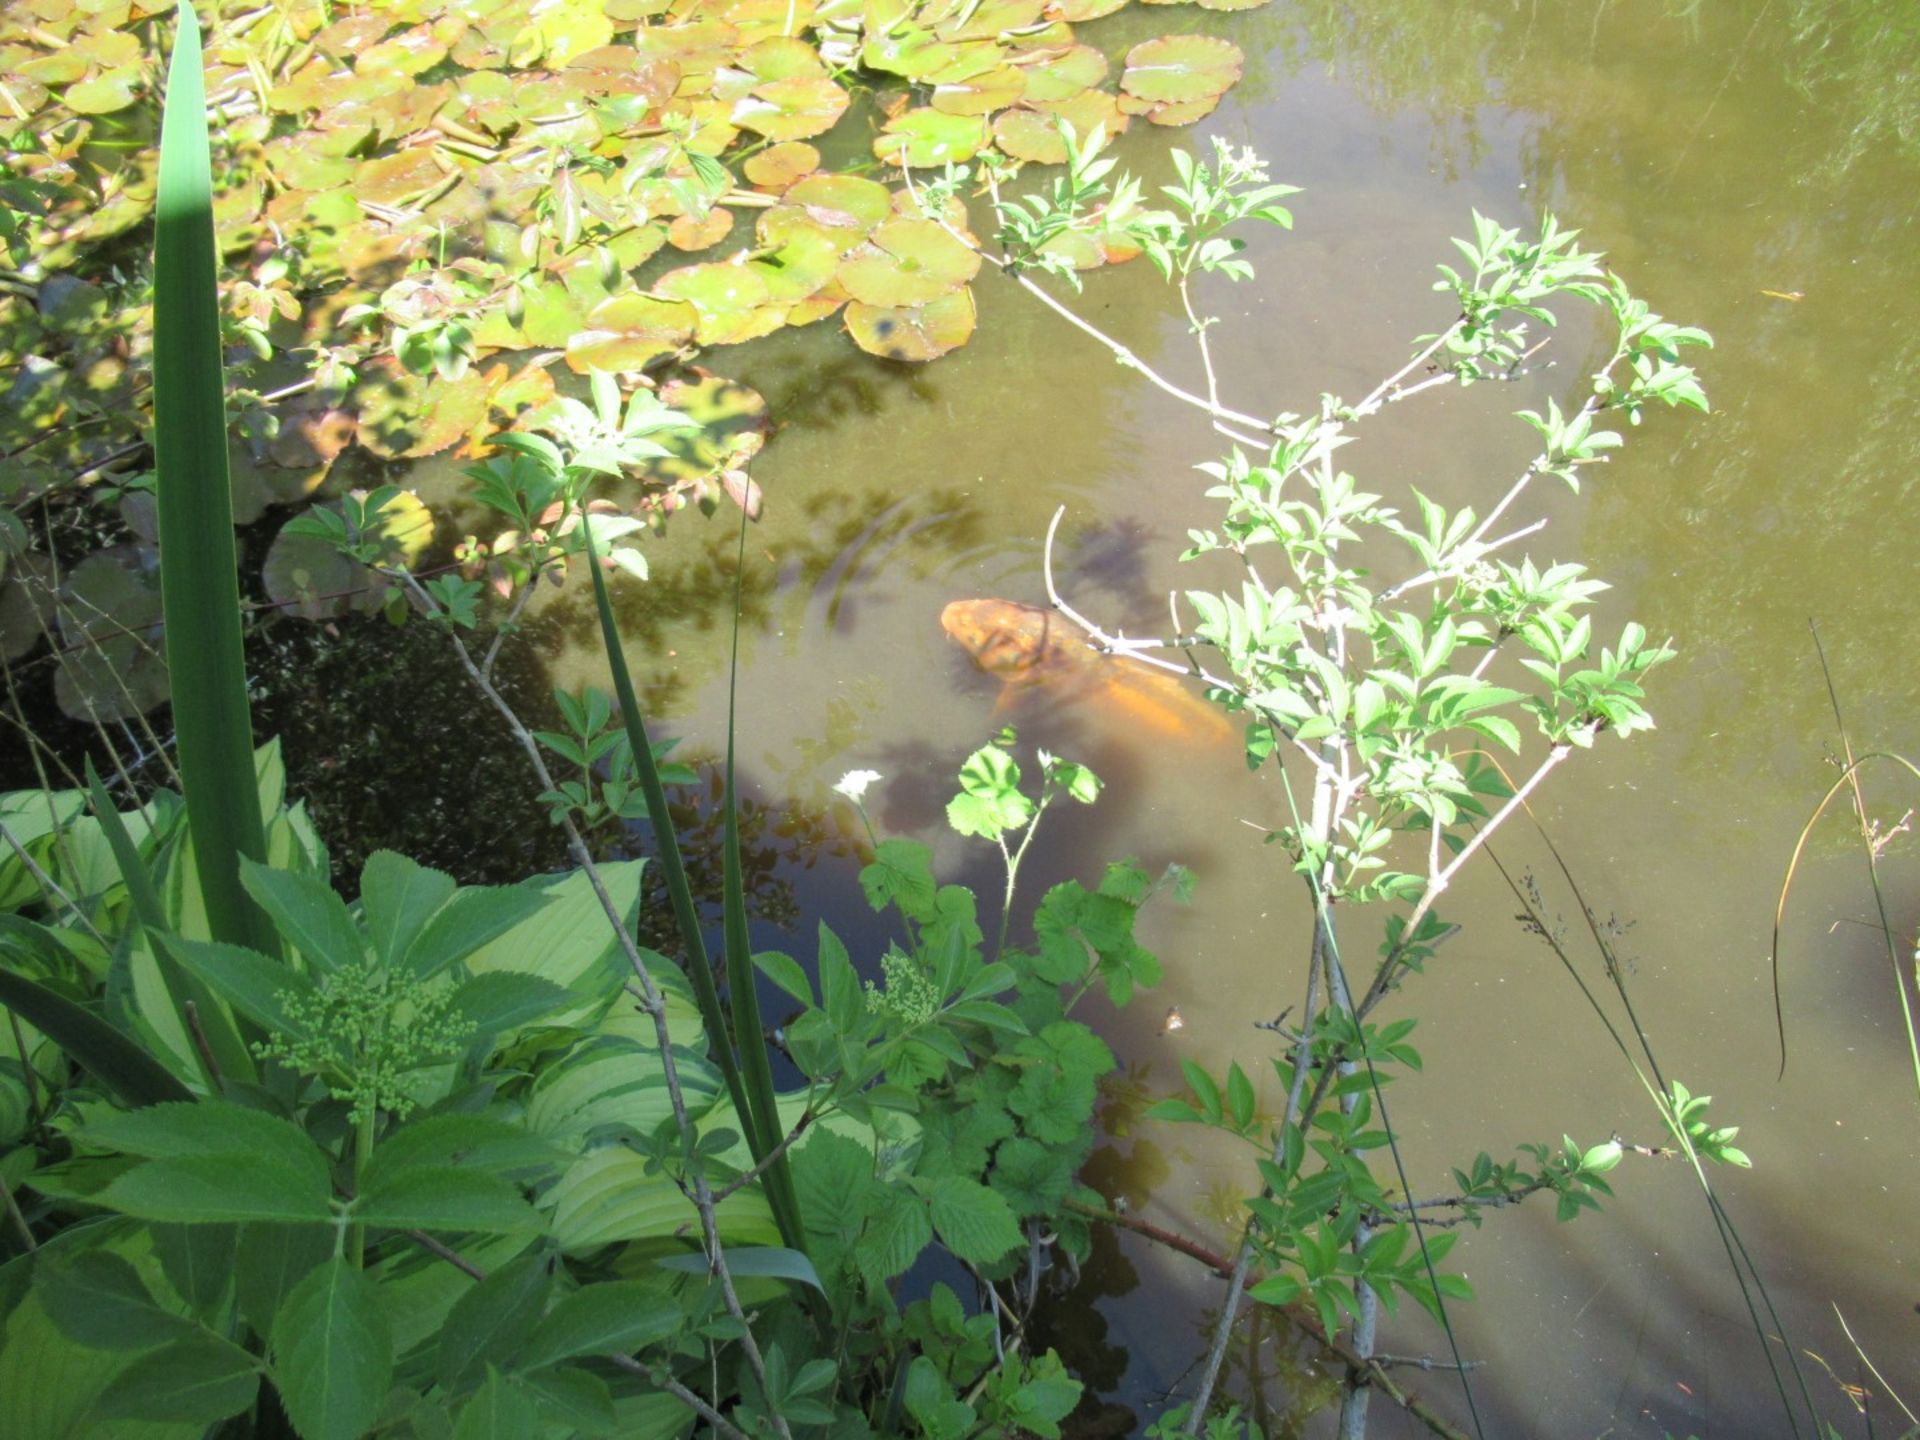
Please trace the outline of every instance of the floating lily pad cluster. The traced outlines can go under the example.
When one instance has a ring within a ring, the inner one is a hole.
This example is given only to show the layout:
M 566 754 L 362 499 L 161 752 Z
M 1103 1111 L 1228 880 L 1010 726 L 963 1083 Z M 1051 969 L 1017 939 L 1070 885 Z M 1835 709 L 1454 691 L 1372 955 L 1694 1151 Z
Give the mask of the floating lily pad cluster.
M 962 202 L 929 216 L 913 176 L 993 150 L 1016 161 L 1054 163 L 1065 157 L 1059 124 L 1116 134 L 1136 118 L 1181 125 L 1207 114 L 1240 73 L 1241 52 L 1225 38 L 1188 34 L 1143 42 L 1115 63 L 1073 28 L 1122 7 L 1126 0 L 397 0 L 362 8 L 299 0 L 266 5 L 203 5 L 233 379 L 240 388 L 234 463 L 237 518 L 326 496 L 335 463 L 358 452 L 392 463 L 481 444 L 489 428 L 516 423 L 553 395 L 553 367 L 608 370 L 650 384 L 706 351 L 837 317 L 860 348 L 895 361 L 928 362 L 971 338 L 979 256 Z M 9 0 L 0 30 L 0 505 L 139 465 L 148 329 L 146 238 L 155 182 L 158 76 L 172 5 L 121 0 Z M 659 488 L 749 494 L 739 443 L 693 446 Z M 1094 246 L 1076 264 L 1126 258 Z M 1245 0 L 1199 0 L 1205 9 L 1245 9 Z M 531 364 L 488 357 L 535 351 Z

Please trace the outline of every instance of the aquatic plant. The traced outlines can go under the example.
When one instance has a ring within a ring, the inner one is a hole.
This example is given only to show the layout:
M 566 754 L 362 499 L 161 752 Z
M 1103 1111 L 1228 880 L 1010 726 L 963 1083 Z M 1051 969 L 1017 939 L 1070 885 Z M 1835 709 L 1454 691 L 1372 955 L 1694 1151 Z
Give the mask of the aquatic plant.
M 332 505 L 371 468 L 479 445 L 496 428 L 539 429 L 553 414 L 556 366 L 664 380 L 667 403 L 710 424 L 633 471 L 627 508 L 650 522 L 686 501 L 760 503 L 746 470 L 765 427 L 760 397 L 689 362 L 776 330 L 839 318 L 858 346 L 894 361 L 927 362 L 968 342 L 976 323 L 965 200 L 951 192 L 936 214 L 886 179 L 993 154 L 1009 168 L 1059 159 L 1058 123 L 1115 134 L 1138 116 L 1162 126 L 1201 119 L 1239 75 L 1241 53 L 1225 38 L 1189 35 L 1142 41 L 1116 67 L 1075 29 L 1121 7 L 1106 0 L 897 0 L 866 6 L 736 0 L 408 2 L 338 15 L 320 0 L 271 6 L 211 5 L 203 91 L 213 123 L 222 333 L 232 365 L 232 508 L 241 525 L 317 499 Z M 54 569 L 44 523 L 0 523 L 0 651 L 18 660 L 52 632 L 60 701 L 75 717 L 110 721 L 149 710 L 167 691 L 152 620 L 126 604 L 154 557 L 146 439 L 155 276 L 140 244 L 153 199 L 159 63 L 173 7 L 47 3 L 0 16 L 0 362 L 13 376 L 0 419 L 0 512 L 42 500 L 57 508 L 94 506 L 125 536 L 108 563 Z M 267 555 L 262 587 L 270 606 L 317 619 L 379 604 L 360 570 L 295 532 Z M 409 527 L 410 559 L 429 538 L 424 510 Z
M 1099 152 L 1100 136 L 1070 142 L 1066 176 L 1048 196 L 998 201 L 1002 266 L 1044 269 L 1042 248 L 1069 236 L 1138 245 L 1179 290 L 1196 340 L 1207 393 L 1186 392 L 1055 300 L 1062 314 L 1235 442 L 1225 460 L 1200 466 L 1223 513 L 1217 528 L 1191 530 L 1187 561 L 1221 556 L 1237 574 L 1232 588 L 1184 591 L 1192 628 L 1167 636 L 1120 638 L 1077 610 L 1054 582 L 1049 532 L 1045 580 L 1051 604 L 1104 651 L 1191 677 L 1245 725 L 1248 766 L 1278 765 L 1288 814 L 1269 832 L 1307 888 L 1313 920 L 1304 1001 L 1272 1066 L 1287 1103 L 1277 1118 L 1259 1114 L 1253 1080 L 1235 1063 L 1222 1079 L 1194 1061 L 1182 1062 L 1188 1094 L 1155 1107 L 1160 1119 L 1215 1127 L 1263 1150 L 1220 1316 L 1184 1429 L 1200 1434 L 1243 1293 L 1264 1304 L 1311 1304 L 1329 1338 L 1351 1323 L 1352 1368 L 1340 1433 L 1364 1433 L 1378 1309 L 1408 1295 L 1447 1326 L 1446 1300 L 1470 1295 L 1465 1279 L 1440 1268 L 1457 1235 L 1433 1224 L 1480 1223 L 1487 1209 L 1548 1193 L 1568 1221 L 1612 1193 L 1606 1176 L 1630 1153 L 1670 1153 L 1609 1140 L 1523 1143 L 1521 1161 L 1497 1162 L 1486 1151 L 1455 1171 L 1456 1194 L 1416 1200 L 1401 1164 L 1382 1086 L 1421 1065 L 1411 1016 L 1383 1023 L 1375 1011 L 1431 965 L 1454 930 L 1437 908 L 1460 871 L 1574 753 L 1650 727 L 1643 678 L 1674 653 L 1629 621 L 1610 644 L 1597 644 L 1588 607 L 1605 586 L 1578 563 L 1509 558 L 1548 523 L 1515 521 L 1530 486 L 1547 476 L 1577 489 L 1626 439 L 1609 421 L 1641 425 L 1649 406 L 1708 408 L 1688 353 L 1710 337 L 1657 315 L 1548 215 L 1533 236 L 1476 214 L 1474 235 L 1454 242 L 1466 264 L 1438 267 L 1454 318 L 1416 342 L 1412 358 L 1357 401 L 1326 394 L 1312 413 L 1268 418 L 1226 404 L 1191 285 L 1195 273 L 1250 274 L 1228 227 L 1245 219 L 1291 224 L 1262 162 L 1217 143 L 1211 163 L 1181 154 L 1161 207 Z M 1404 506 L 1364 489 L 1334 458 L 1368 420 L 1427 391 L 1516 379 L 1551 339 L 1559 302 L 1591 304 L 1615 334 L 1568 413 L 1555 399 L 1520 415 L 1542 446 L 1485 508 L 1447 509 L 1409 485 Z M 1777 1319 L 1702 1165 L 1750 1163 L 1699 1098 L 1661 1071 L 1600 929 L 1593 934 L 1641 1053 L 1638 1058 L 1585 981 L 1580 986 L 1642 1084 L 1664 1128 L 1698 1175 L 1761 1342 Z M 1387 910 L 1372 977 L 1350 982 L 1340 940 L 1362 903 Z M 1528 897 L 1516 888 L 1533 926 L 1573 968 Z

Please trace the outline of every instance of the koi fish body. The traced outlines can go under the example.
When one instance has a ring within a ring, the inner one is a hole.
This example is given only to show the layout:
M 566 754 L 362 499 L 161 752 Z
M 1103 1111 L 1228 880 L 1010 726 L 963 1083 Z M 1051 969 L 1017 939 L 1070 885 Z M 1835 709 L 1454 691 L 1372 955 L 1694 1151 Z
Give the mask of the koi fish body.
M 1155 736 L 1201 743 L 1225 742 L 1237 733 L 1225 716 L 1175 677 L 1138 662 L 1098 651 L 1078 630 L 1049 609 L 996 599 L 956 600 L 945 607 L 940 618 L 944 631 L 967 650 L 981 669 L 1002 679 L 1011 695 L 1017 687 L 1041 686 L 1069 701 L 1097 705 Z

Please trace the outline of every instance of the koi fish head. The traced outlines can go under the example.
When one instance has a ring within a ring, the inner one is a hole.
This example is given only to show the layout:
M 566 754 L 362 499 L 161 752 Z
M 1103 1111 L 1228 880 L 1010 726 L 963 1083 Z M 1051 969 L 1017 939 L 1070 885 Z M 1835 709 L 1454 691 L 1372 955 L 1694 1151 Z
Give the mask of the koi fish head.
M 997 599 L 955 600 L 943 609 L 940 620 L 944 631 L 968 651 L 982 670 L 1009 679 L 1031 672 L 1046 659 L 1056 622 L 1049 610 Z

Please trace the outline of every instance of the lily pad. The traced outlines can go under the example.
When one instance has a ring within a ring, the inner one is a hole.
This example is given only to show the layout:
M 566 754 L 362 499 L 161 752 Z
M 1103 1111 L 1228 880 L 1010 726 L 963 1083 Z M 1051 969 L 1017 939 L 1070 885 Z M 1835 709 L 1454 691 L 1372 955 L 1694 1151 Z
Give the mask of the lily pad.
M 826 133 L 836 124 L 851 102 L 847 92 L 824 75 L 787 78 L 760 84 L 733 105 L 729 120 L 735 125 L 775 141 L 797 141 Z
M 812 296 L 833 279 L 840 265 L 842 252 L 839 242 L 827 231 L 809 227 L 795 227 L 787 235 L 784 243 L 770 253 L 762 254 L 748 263 L 766 283 L 770 297 L 775 301 L 797 302 Z
M 1129 0 L 1052 0 L 1045 13 L 1051 18 L 1076 24 L 1105 17 L 1124 8 Z
M 785 190 L 798 180 L 816 171 L 821 164 L 821 155 L 818 149 L 801 141 L 789 141 L 775 145 L 750 157 L 742 167 L 746 179 L 758 189 L 777 192 Z
M 695 367 L 692 378 L 673 380 L 660 389 L 661 401 L 701 422 L 701 430 L 668 434 L 656 438 L 672 453 L 650 460 L 637 473 L 655 497 L 670 492 L 705 500 L 714 491 L 728 494 L 752 510 L 758 507 L 758 489 L 745 481 L 744 466 L 763 448 L 770 425 L 765 399 L 752 388 Z M 729 471 L 737 478 L 727 480 Z
M 735 220 L 732 212 L 724 206 L 717 205 L 708 210 L 705 216 L 697 219 L 690 215 L 682 215 L 673 220 L 667 229 L 667 239 L 678 249 L 691 252 L 706 249 L 719 243 L 731 230 Z
M 976 314 L 972 291 L 964 288 L 916 307 L 877 307 L 856 301 L 847 307 L 846 329 L 863 351 L 891 360 L 916 363 L 931 361 L 967 343 L 975 328 Z
M 549 67 L 563 67 L 573 57 L 609 44 L 614 37 L 614 26 L 596 0 L 535 0 L 526 21 L 519 29 L 507 52 L 510 66 L 527 69 L 542 64 Z
M 263 565 L 262 582 L 270 599 L 287 612 L 312 620 L 323 620 L 358 610 L 377 609 L 383 600 L 387 583 L 364 564 L 346 556 L 328 539 L 283 528 L 273 541 Z M 432 516 L 425 505 L 410 492 L 400 492 L 383 511 L 376 527 L 359 538 L 379 543 L 381 562 L 399 567 L 413 564 L 431 543 L 434 531 Z M 335 513 L 346 513 L 340 502 L 330 502 Z
M 1159 37 L 1136 45 L 1128 52 L 1119 87 L 1134 99 L 1175 104 L 1184 104 L 1222 95 L 1241 75 L 1245 57 L 1238 47 L 1223 39 L 1197 35 Z
M 1070 99 L 1103 82 L 1109 71 L 1109 63 L 1105 54 L 1094 46 L 1079 44 L 1023 66 L 1027 76 L 1025 98 L 1030 102 L 1062 101 Z
M 110 70 L 68 87 L 62 97 L 67 106 L 80 114 L 93 115 L 113 113 L 126 108 L 133 103 L 139 93 L 140 71 L 133 65 Z
M 839 279 L 855 300 L 879 307 L 908 307 L 921 305 L 961 288 L 979 271 L 981 256 L 934 221 L 903 219 L 878 227 L 870 241 L 840 263 Z
M 414 375 L 388 356 L 363 364 L 350 404 L 358 412 L 358 437 L 362 446 L 385 459 L 420 458 L 450 448 L 484 423 L 489 408 L 489 391 L 480 374 L 470 371 L 458 381 Z
M 61 589 L 58 615 L 63 647 L 55 674 L 55 698 L 63 712 L 77 719 L 119 719 L 141 714 L 165 701 L 167 691 L 157 550 L 142 546 L 118 546 L 89 556 L 73 569 Z
M 655 296 L 692 303 L 697 316 L 695 338 L 701 345 L 732 344 L 767 334 L 784 324 L 785 316 L 767 303 L 771 298 L 765 279 L 743 265 L 712 263 L 674 270 L 661 277 L 652 288 Z
M 984 116 L 1017 103 L 1026 92 L 1027 72 L 1010 64 L 1000 64 L 959 79 L 947 80 L 936 77 L 932 100 L 933 109 L 953 115 Z
M 885 162 L 919 168 L 935 168 L 972 159 L 987 142 L 987 124 L 981 115 L 951 115 L 931 108 L 914 108 L 890 120 L 873 142 L 874 155 Z
M 580 374 L 595 369 L 617 372 L 638 371 L 656 359 L 679 350 L 691 340 L 699 317 L 694 304 L 684 300 L 671 300 L 640 293 L 628 293 L 612 297 L 593 308 L 586 320 L 588 327 L 566 341 L 567 365 Z

